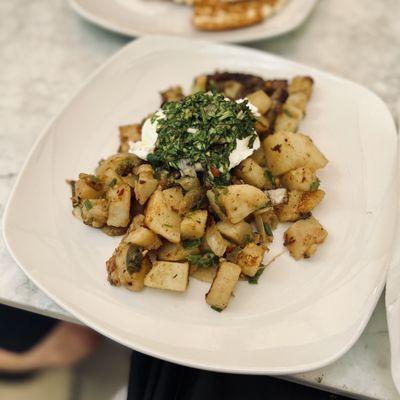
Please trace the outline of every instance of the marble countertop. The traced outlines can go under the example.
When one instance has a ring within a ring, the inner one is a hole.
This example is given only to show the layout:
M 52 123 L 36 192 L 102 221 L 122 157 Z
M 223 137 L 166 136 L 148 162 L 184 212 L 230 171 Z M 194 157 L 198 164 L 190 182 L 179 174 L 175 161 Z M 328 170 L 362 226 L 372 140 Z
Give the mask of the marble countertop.
M 128 39 L 102 30 L 80 19 L 69 8 L 65 0 L 14 0 L 0 2 L 0 153 L 0 217 L 3 213 L 10 190 L 32 144 L 43 128 L 91 72 L 119 48 L 127 43 Z M 397 17 L 400 13 L 400 2 L 396 0 L 321 0 L 305 25 L 294 32 L 272 40 L 250 44 L 250 46 L 278 54 L 359 82 L 377 93 L 386 103 L 396 117 L 400 119 L 400 98 L 398 94 L 400 86 L 400 25 Z M 390 355 L 384 304 L 382 298 L 366 330 L 352 349 L 344 356 L 333 364 L 320 370 L 288 377 L 289 379 L 343 393 L 353 397 L 386 400 L 400 399 L 394 387 L 390 374 Z M 11 257 L 0 240 L 0 302 L 55 317 L 74 321 L 73 317 L 57 306 L 29 281 Z

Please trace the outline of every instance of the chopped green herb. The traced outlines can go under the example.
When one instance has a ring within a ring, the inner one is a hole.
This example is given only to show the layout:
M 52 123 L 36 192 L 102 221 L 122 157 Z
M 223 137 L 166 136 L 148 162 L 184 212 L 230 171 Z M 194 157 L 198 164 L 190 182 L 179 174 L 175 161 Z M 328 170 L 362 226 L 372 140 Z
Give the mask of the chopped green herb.
M 211 252 L 208 252 L 203 254 L 197 255 L 191 255 L 187 256 L 187 260 L 192 264 L 199 267 L 211 267 L 215 265 L 219 262 L 219 257 L 215 255 L 215 254 Z
M 276 182 L 275 178 L 272 174 L 270 170 L 266 169 L 268 170 L 265 170 L 265 175 L 269 180 L 270 181 L 273 188 L 276 188 Z
M 83 201 L 83 204 L 87 210 L 89 210 L 93 208 L 93 206 L 91 202 L 89 201 L 91 200 L 87 200 L 87 199 Z
M 273 236 L 273 233 L 268 223 L 264 222 L 263 226 L 264 224 L 264 228 L 265 232 L 268 236 Z
M 149 154 L 147 158 L 154 168 L 161 168 L 169 170 L 179 170 L 180 161 L 184 160 L 190 166 L 199 165 L 206 172 L 205 177 L 212 185 L 229 183 L 229 156 L 236 147 L 237 139 L 249 138 L 250 145 L 256 139 L 257 135 L 254 129 L 255 119 L 248 107 L 248 102 L 244 101 L 240 103 L 225 99 L 223 94 L 198 92 L 178 102 L 167 102 L 162 107 L 162 113 L 153 114 L 152 121 L 157 121 L 157 128 L 158 137 L 154 153 Z M 213 166 L 214 174 L 210 171 Z M 218 174 L 214 173 L 218 169 Z
M 114 187 L 117 182 L 117 179 L 115 178 L 113 178 L 110 183 L 109 185 L 110 187 Z
M 320 182 L 319 178 L 316 178 L 316 180 L 310 184 L 310 191 L 314 191 L 318 190 L 319 186 L 320 186 Z
M 263 273 L 266 267 L 264 266 L 260 266 L 255 275 L 253 277 L 249 277 L 248 280 L 249 284 L 258 284 L 258 281 L 260 277 Z
M 212 305 L 211 307 L 214 311 L 221 312 L 223 311 L 223 309 L 216 306 L 214 306 Z
M 142 260 L 143 260 L 142 249 L 136 245 L 132 244 L 130 244 L 126 254 L 126 264 L 128 273 L 131 274 L 135 273 L 140 271 Z
M 200 237 L 199 239 L 189 240 L 184 240 L 182 243 L 184 249 L 192 249 L 197 247 L 201 245 L 202 240 Z

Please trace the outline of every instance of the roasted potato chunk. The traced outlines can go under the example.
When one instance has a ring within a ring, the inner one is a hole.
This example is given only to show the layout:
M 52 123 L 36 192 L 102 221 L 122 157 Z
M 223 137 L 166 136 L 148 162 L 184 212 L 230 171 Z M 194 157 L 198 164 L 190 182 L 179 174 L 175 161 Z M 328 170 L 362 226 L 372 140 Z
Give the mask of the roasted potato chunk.
M 202 190 L 199 188 L 194 188 L 185 193 L 182 200 L 179 205 L 179 213 L 180 215 L 184 215 L 192 209 L 201 198 L 203 194 Z
M 179 212 L 179 207 L 183 200 L 184 195 L 183 197 L 182 189 L 179 187 L 174 187 L 163 190 L 164 199 L 167 204 L 173 211 L 178 212 Z
M 166 242 L 158 249 L 157 253 L 157 257 L 159 260 L 170 261 L 185 261 L 189 255 L 199 254 L 200 252 L 199 248 L 195 247 L 190 249 L 185 249 L 181 243 L 174 243 Z
M 300 133 L 284 132 L 277 132 L 266 137 L 263 142 L 263 147 L 265 152 L 267 165 L 273 175 L 281 175 L 298 168 L 303 167 L 308 167 L 314 171 L 324 167 L 329 162 L 313 143 L 310 137 Z
M 254 276 L 262 262 L 266 250 L 266 246 L 262 245 L 258 245 L 255 243 L 249 243 L 237 254 L 237 264 L 241 267 L 242 273 L 248 276 Z
M 127 176 L 132 173 L 133 169 L 141 163 L 141 160 L 136 156 L 132 154 L 126 153 L 120 153 L 109 157 L 105 160 L 100 161 L 99 165 L 96 170 L 96 174 L 104 183 L 107 186 L 113 187 L 117 184 L 121 183 L 122 179 L 121 178 Z
M 134 189 L 135 197 L 139 203 L 139 204 L 144 205 L 153 192 L 155 191 L 158 185 L 158 181 L 153 177 L 153 173 L 149 172 L 142 172 L 139 176 L 137 181 L 136 181 Z
M 271 106 L 271 100 L 264 90 L 259 90 L 257 91 L 252 93 L 248 95 L 247 94 L 247 98 L 251 104 L 253 104 L 258 110 L 260 114 L 264 114 L 268 111 Z
M 291 190 L 310 191 L 311 189 L 311 185 L 315 182 L 317 178 L 315 172 L 311 168 L 307 167 L 301 167 L 288 172 L 282 176 L 282 184 L 287 188 Z
M 113 285 L 126 287 L 128 290 L 137 291 L 141 291 L 144 287 L 144 279 L 151 267 L 151 263 L 148 257 L 143 257 L 141 249 L 135 245 L 126 243 L 122 241 L 111 258 L 111 259 L 107 261 L 108 281 Z
M 295 76 L 289 84 L 288 91 L 291 96 L 292 94 L 301 92 L 302 93 L 307 97 L 307 101 L 311 96 L 314 82 L 312 78 L 307 76 Z
M 163 191 L 156 190 L 151 196 L 147 203 L 145 211 L 145 225 L 154 232 L 162 236 L 173 243 L 179 243 L 181 235 L 180 230 L 181 219 L 178 213 L 172 210 L 168 205 L 164 198 Z
M 103 186 L 99 179 L 92 175 L 80 174 L 78 180 L 74 184 L 74 200 L 78 201 L 85 199 L 95 199 L 100 198 L 103 194 Z
M 235 170 L 235 174 L 240 178 L 246 183 L 250 185 L 254 186 L 260 189 L 268 189 L 272 187 L 270 180 L 266 177 L 264 169 L 259 165 L 252 158 L 248 158 L 243 160 Z
M 216 224 L 217 228 L 223 236 L 227 238 L 237 244 L 243 245 L 251 241 L 253 236 L 253 233 L 251 225 L 244 221 L 234 224 L 228 221 L 221 221 Z
M 173 86 L 164 91 L 161 92 L 162 104 L 166 102 L 176 102 L 181 100 L 185 97 L 181 86 Z
M 228 243 L 222 236 L 216 225 L 211 225 L 207 230 L 205 234 L 205 241 L 210 250 L 216 255 L 220 257 L 222 257 L 224 254 L 228 245 Z
M 107 198 L 109 201 L 109 210 L 108 214 L 107 225 L 118 227 L 125 227 L 129 225 L 130 219 L 131 193 L 131 189 L 129 185 L 125 184 L 120 184 L 122 185 L 115 186 L 109 189 L 107 193 Z
M 217 269 L 216 267 L 199 267 L 191 265 L 190 268 L 190 276 L 201 281 L 205 282 L 212 283 L 215 277 Z
M 185 263 L 162 261 L 156 261 L 153 267 L 150 271 L 146 276 L 144 282 L 145 286 L 161 289 L 182 292 L 186 290 L 188 284 L 189 270 L 189 264 Z
M 183 240 L 190 239 L 197 239 L 201 238 L 204 234 L 207 220 L 208 214 L 206 210 L 197 210 L 192 212 L 191 212 L 185 216 L 182 220 L 180 228 L 181 230 L 181 237 Z
M 148 250 L 154 250 L 159 248 L 162 244 L 162 243 L 158 236 L 154 232 L 147 228 L 143 227 L 139 227 L 135 229 L 128 233 L 127 237 L 125 239 L 126 242 L 135 244 Z
M 81 211 L 80 215 L 84 223 L 95 228 L 100 228 L 106 225 L 107 220 L 109 213 L 109 201 L 106 199 L 85 199 L 82 203 Z
M 323 243 L 327 236 L 327 232 L 318 221 L 318 220 L 313 217 L 295 222 L 284 234 L 284 244 L 288 249 L 292 257 L 297 260 L 311 257 L 316 252 L 318 245 Z
M 266 163 L 264 150 L 262 146 L 259 149 L 255 150 L 251 156 L 251 157 L 259 166 L 264 167 L 266 166 Z
M 237 223 L 241 221 L 257 209 L 265 208 L 268 204 L 269 200 L 266 194 L 258 188 L 247 184 L 241 185 L 231 185 L 219 191 L 216 195 L 220 200 L 226 212 L 227 217 L 231 223 Z
M 209 291 L 206 295 L 206 301 L 208 305 L 209 305 L 217 311 L 221 311 L 227 307 L 229 301 L 233 291 L 239 278 L 241 272 L 241 268 L 237 265 L 229 262 L 225 261 L 221 262 Z
M 300 109 L 294 106 L 285 103 L 275 122 L 275 132 L 283 131 L 292 132 L 297 132 L 300 122 L 303 118 L 304 114 Z
M 141 140 L 141 126 L 138 124 L 132 124 L 128 125 L 120 126 L 119 128 L 120 146 L 118 150 L 119 153 L 125 153 L 129 152 L 130 146 L 133 143 Z
M 226 220 L 227 218 L 225 214 L 225 211 L 224 207 L 220 201 L 220 199 L 213 190 L 208 190 L 206 194 L 208 200 L 212 209 L 218 217 L 222 220 Z
M 321 202 L 325 194 L 325 192 L 321 190 L 317 190 L 312 192 L 303 192 L 295 190 L 288 192 L 288 202 L 279 206 L 275 207 L 275 211 L 277 215 L 280 222 L 293 222 L 306 216 Z

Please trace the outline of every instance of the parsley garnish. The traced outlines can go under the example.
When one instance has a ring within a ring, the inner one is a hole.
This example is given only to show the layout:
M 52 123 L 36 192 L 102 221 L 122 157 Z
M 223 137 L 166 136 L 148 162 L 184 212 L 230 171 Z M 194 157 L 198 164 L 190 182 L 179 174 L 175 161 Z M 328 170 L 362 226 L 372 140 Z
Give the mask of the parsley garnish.
M 83 201 L 83 204 L 88 211 L 93 208 L 93 206 L 91 202 L 89 201 L 91 200 L 87 200 L 87 199 Z
M 192 249 L 197 247 L 201 245 L 202 240 L 200 237 L 199 239 L 189 240 L 184 240 L 182 243 L 183 248 L 186 249 Z
M 214 311 L 221 312 L 223 311 L 223 309 L 216 306 L 214 306 L 212 305 L 211 307 Z
M 268 236 L 273 236 L 273 233 L 268 223 L 264 222 L 263 226 L 264 224 L 264 228 L 265 232 Z
M 204 170 L 208 172 L 207 179 L 214 184 L 229 184 L 229 156 L 236 147 L 236 139 L 249 138 L 250 143 L 254 142 L 257 134 L 254 129 L 255 119 L 247 105 L 247 100 L 240 103 L 226 99 L 222 94 L 199 92 L 186 97 L 179 102 L 167 102 L 162 107 L 162 113 L 157 113 L 151 119 L 157 122 L 157 129 L 158 137 L 154 153 L 148 155 L 148 161 L 156 168 L 179 170 L 179 162 L 184 159 L 190 166 L 201 165 Z M 220 173 L 217 177 L 211 173 L 211 166 Z
M 187 256 L 187 260 L 192 264 L 199 267 L 211 267 L 217 264 L 219 260 L 219 257 L 215 255 L 215 254 L 211 252 L 208 252 L 203 254 L 197 255 L 191 255 Z
M 269 180 L 270 181 L 273 188 L 276 188 L 276 182 L 275 178 L 272 174 L 270 170 L 266 169 L 268 170 L 265 170 L 265 175 Z
M 266 267 L 265 266 L 261 266 L 257 271 L 255 275 L 253 277 L 249 277 L 248 280 L 249 284 L 258 284 L 258 281 L 260 277 L 264 271 Z
M 314 191 L 318 190 L 319 186 L 320 186 L 320 182 L 319 178 L 316 178 L 316 180 L 310 184 L 310 191 Z

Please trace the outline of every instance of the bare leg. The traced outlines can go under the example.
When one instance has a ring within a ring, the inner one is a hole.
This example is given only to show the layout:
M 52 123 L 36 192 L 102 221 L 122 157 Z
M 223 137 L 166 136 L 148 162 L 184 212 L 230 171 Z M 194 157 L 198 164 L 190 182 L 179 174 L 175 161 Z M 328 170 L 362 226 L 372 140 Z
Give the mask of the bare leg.
M 61 322 L 45 337 L 35 346 L 31 349 L 23 353 L 16 353 L 0 349 L 0 371 L 13 372 L 22 372 L 44 368 L 71 365 L 79 361 L 92 353 L 101 339 L 101 335 L 88 328 L 78 325 L 66 322 Z

